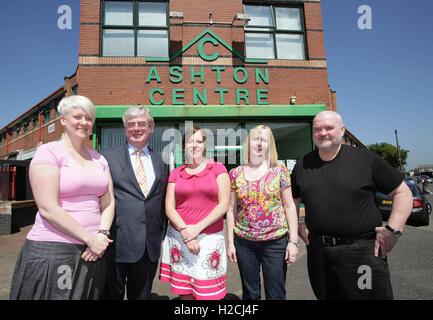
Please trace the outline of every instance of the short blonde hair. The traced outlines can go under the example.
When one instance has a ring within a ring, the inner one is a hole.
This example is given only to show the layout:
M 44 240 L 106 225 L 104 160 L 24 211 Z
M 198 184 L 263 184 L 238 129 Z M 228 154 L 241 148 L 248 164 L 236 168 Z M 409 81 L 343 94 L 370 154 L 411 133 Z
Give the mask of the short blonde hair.
M 249 162 L 250 158 L 250 144 L 251 138 L 257 134 L 261 131 L 264 130 L 268 133 L 269 137 L 269 147 L 266 156 L 269 161 L 269 162 L 270 167 L 272 167 L 277 163 L 278 159 L 278 153 L 277 153 L 275 140 L 271 129 L 268 126 L 264 125 L 258 125 L 250 130 L 245 144 L 244 153 L 244 163 L 246 164 Z
M 96 118 L 96 110 L 93 104 L 90 99 L 84 96 L 77 95 L 73 95 L 73 96 L 66 97 L 61 100 L 57 108 L 58 111 L 60 115 L 64 118 L 66 117 L 72 107 L 80 107 L 84 109 L 87 113 L 91 115 L 91 116 L 94 122 Z

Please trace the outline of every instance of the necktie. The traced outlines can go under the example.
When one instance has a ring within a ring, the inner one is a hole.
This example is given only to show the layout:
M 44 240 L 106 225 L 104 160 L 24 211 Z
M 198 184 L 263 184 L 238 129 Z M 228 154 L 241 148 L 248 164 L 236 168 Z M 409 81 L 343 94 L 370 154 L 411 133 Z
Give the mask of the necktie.
M 147 180 L 144 168 L 144 166 L 141 160 L 140 156 L 143 151 L 141 150 L 137 150 L 136 152 L 135 167 L 135 171 L 137 180 L 142 191 L 145 196 L 146 197 L 147 197 L 148 191 Z

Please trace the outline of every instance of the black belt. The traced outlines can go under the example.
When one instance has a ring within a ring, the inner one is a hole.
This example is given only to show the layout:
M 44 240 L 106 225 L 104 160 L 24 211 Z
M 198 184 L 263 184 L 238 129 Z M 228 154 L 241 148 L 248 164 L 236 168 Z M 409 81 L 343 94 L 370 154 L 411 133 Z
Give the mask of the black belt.
M 309 235 L 312 239 L 317 240 L 324 245 L 329 246 L 334 246 L 352 244 L 356 241 L 358 240 L 365 239 L 375 239 L 376 237 L 376 232 L 372 232 L 368 233 L 362 234 L 356 237 L 350 238 L 352 237 L 346 237 L 319 235 L 309 233 Z

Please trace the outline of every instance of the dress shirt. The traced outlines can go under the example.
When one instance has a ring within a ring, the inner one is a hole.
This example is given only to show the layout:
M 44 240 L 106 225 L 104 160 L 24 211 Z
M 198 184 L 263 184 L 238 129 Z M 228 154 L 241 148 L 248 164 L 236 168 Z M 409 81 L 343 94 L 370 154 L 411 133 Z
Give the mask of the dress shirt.
M 142 150 L 143 151 L 140 156 L 140 158 L 143 164 L 146 176 L 147 182 L 147 188 L 148 192 L 150 191 L 153 184 L 155 180 L 155 175 L 153 166 L 148 146 L 147 144 Z M 128 143 L 128 149 L 132 166 L 134 168 L 134 172 L 136 172 L 135 164 L 136 156 L 137 156 L 136 152 L 137 148 Z

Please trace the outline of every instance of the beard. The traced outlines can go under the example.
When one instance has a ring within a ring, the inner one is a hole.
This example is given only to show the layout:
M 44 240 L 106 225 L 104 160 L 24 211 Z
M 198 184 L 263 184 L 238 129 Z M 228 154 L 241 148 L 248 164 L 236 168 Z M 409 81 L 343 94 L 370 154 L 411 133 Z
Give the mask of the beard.
M 339 147 L 342 141 L 342 137 L 340 136 L 337 137 L 333 139 L 325 139 L 315 140 L 314 142 L 317 148 L 322 150 L 324 151 L 328 151 Z

